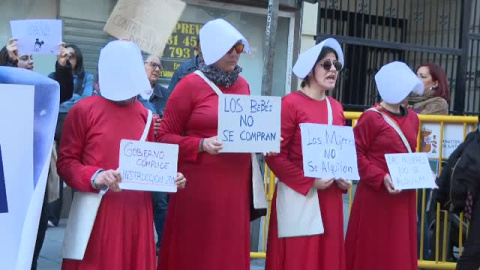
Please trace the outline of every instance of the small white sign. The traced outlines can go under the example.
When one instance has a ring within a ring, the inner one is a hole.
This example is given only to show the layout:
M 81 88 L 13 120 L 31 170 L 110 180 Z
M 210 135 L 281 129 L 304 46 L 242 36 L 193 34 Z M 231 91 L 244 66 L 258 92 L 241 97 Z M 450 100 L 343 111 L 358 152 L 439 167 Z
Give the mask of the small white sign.
M 43 19 L 41 20 L 20 20 L 10 21 L 12 37 L 18 39 L 17 43 L 19 52 L 20 55 L 27 54 L 53 54 L 57 55 L 59 52 L 62 39 L 62 20 Z
M 119 169 L 122 177 L 122 181 L 119 186 L 122 189 L 150 191 L 176 192 L 177 190 L 175 183 L 177 172 L 178 153 L 179 151 L 178 145 L 128 140 L 123 139 L 120 144 Z
M 326 178 L 342 178 L 350 180 L 360 180 L 358 172 L 357 157 L 354 136 L 352 127 L 307 123 L 300 124 L 301 132 L 303 160 L 304 175 L 307 177 Z
M 276 97 L 237 95 L 226 94 L 219 96 L 218 121 L 218 134 L 219 140 L 223 142 L 223 148 L 221 152 L 238 153 L 280 152 L 280 140 L 281 134 L 280 129 L 281 123 L 280 119 L 281 111 L 281 97 Z
M 403 153 L 401 154 L 385 154 L 385 156 L 388 167 L 395 189 L 413 189 L 432 188 L 436 188 L 435 179 L 428 160 L 426 153 Z

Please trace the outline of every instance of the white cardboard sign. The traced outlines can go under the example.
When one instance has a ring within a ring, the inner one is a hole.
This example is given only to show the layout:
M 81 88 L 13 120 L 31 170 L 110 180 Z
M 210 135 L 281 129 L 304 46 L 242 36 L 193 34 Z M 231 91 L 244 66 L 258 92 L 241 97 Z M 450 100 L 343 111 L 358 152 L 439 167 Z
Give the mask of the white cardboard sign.
M 42 19 L 37 20 L 15 20 L 10 22 L 12 37 L 18 39 L 17 43 L 19 52 L 19 54 L 53 54 L 57 55 L 59 52 L 62 39 L 62 20 Z
M 431 169 L 426 153 L 402 153 L 400 154 L 385 154 L 385 157 L 388 167 L 395 189 L 411 189 L 434 188 L 436 187 L 434 175 Z
M 120 145 L 119 166 L 119 170 L 122 176 L 122 181 L 119 186 L 122 189 L 169 192 L 176 192 L 177 190 L 175 183 L 177 172 L 178 153 L 179 149 L 178 145 L 128 140 L 123 139 Z
M 357 157 L 354 136 L 352 127 L 307 123 L 300 124 L 301 132 L 304 174 L 306 177 L 327 178 L 333 177 L 338 178 L 342 178 L 350 180 L 360 180 L 358 172 Z
M 223 142 L 223 148 L 221 152 L 240 153 L 280 152 L 280 134 L 281 97 L 252 96 L 244 95 L 234 95 L 226 94 L 219 96 L 218 121 L 218 134 L 219 140 Z

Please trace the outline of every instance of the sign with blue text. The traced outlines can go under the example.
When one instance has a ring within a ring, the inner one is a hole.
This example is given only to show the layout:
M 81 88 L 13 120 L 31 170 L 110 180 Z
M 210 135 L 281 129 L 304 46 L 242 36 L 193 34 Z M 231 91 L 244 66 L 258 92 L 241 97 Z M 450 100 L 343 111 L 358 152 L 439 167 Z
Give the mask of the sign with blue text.
M 281 97 L 254 96 L 244 95 L 234 95 L 227 94 L 219 96 L 218 125 L 218 139 L 223 142 L 223 148 L 220 152 L 235 153 L 251 153 L 280 152 L 280 134 Z
M 18 39 L 18 49 L 20 54 L 58 54 L 62 40 L 62 20 L 46 19 L 37 19 L 35 20 L 20 20 L 10 21 L 12 37 Z
M 435 176 L 432 170 L 426 153 L 403 153 L 399 154 L 385 154 L 385 158 L 387 163 L 391 178 L 393 182 L 395 189 L 413 189 L 432 188 L 436 188 L 435 180 Z
M 177 191 L 175 181 L 177 173 L 177 166 L 179 149 L 178 145 L 129 140 L 123 139 L 120 144 L 119 169 L 122 177 L 122 181 L 119 186 L 122 189 L 150 191 L 173 192 Z
M 352 127 L 307 123 L 300 123 L 302 144 L 304 174 L 306 177 L 325 178 L 343 178 L 349 180 L 360 180 L 358 172 L 357 159 L 354 136 Z

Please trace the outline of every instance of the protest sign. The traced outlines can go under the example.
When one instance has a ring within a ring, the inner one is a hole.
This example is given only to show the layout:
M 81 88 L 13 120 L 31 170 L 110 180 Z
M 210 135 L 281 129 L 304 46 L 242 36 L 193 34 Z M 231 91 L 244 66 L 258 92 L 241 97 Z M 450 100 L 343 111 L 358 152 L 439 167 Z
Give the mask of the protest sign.
M 433 173 L 426 153 L 403 153 L 401 154 L 385 154 L 385 157 L 388 167 L 395 189 L 411 189 L 432 188 L 436 187 L 434 175 Z
M 161 56 L 164 50 L 166 44 L 186 5 L 185 3 L 179 0 L 119 0 L 112 12 L 103 30 L 116 38 L 123 39 L 132 40 L 144 51 L 157 56 Z
M 0 181 L 4 182 L 5 192 L 0 192 L 0 204 L 3 204 L 0 214 L 0 238 L 3 242 L 0 246 L 0 260 L 2 269 L 31 269 L 32 259 L 45 192 L 55 127 L 57 120 L 59 105 L 59 87 L 58 83 L 40 74 L 22 68 L 0 67 L 0 130 L 1 164 L 3 171 Z M 20 110 L 13 100 L 21 100 L 25 108 Z
M 178 152 L 179 150 L 178 145 L 129 140 L 122 140 L 120 146 L 120 163 L 119 170 L 122 176 L 122 181 L 118 187 L 125 189 L 151 191 L 176 192 L 177 190 L 175 183 L 177 172 Z
M 218 121 L 218 137 L 224 144 L 221 152 L 242 153 L 280 152 L 280 129 L 281 101 L 280 97 L 251 96 L 247 95 L 231 95 L 227 94 L 219 96 Z
M 360 180 L 358 172 L 357 159 L 354 136 L 352 127 L 306 123 L 300 124 L 301 132 L 303 160 L 304 175 L 308 177 L 325 178 L 343 178 L 349 180 Z
M 58 54 L 62 40 L 62 20 L 43 19 L 41 20 L 15 20 L 10 22 L 12 37 L 18 39 L 17 43 L 19 52 L 20 55 L 27 54 Z

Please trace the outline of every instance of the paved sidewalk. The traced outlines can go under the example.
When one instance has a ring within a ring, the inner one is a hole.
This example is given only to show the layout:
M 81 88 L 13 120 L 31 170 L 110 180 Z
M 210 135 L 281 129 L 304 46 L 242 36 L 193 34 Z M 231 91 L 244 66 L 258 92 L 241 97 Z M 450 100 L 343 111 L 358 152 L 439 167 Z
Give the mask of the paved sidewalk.
M 61 268 L 61 261 L 60 252 L 62 244 L 64 233 L 65 228 L 67 220 L 63 218 L 60 222 L 58 227 L 49 227 L 47 231 L 45 241 L 41 251 L 37 269 L 40 270 L 56 270 Z M 255 259 L 251 261 L 251 270 L 264 270 L 265 260 L 261 259 Z M 344 194 L 343 198 L 344 206 L 344 229 L 346 233 L 346 229 L 348 220 L 348 194 Z
M 64 233 L 65 228 L 67 220 L 62 218 L 58 227 L 49 227 L 47 231 L 45 241 L 40 254 L 37 270 L 56 270 L 61 269 L 61 262 L 62 260 L 60 254 Z M 251 260 L 251 270 L 264 270 L 264 260 Z

